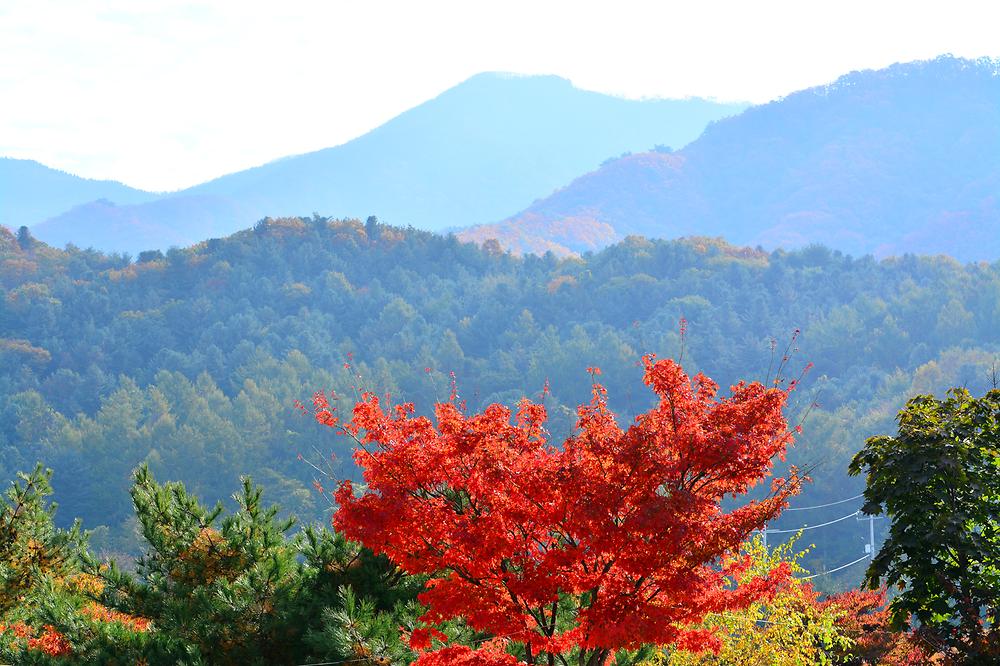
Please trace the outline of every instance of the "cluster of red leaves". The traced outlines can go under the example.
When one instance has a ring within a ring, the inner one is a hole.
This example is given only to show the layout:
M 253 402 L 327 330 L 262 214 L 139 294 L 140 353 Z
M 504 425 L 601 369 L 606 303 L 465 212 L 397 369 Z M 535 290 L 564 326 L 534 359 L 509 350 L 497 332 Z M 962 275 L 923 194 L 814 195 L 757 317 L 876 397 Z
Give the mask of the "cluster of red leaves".
M 0 633 L 8 632 L 13 633 L 16 638 L 27 638 L 35 634 L 34 630 L 28 625 L 21 621 L 17 621 L 9 625 L 0 624 Z
M 891 627 L 891 616 L 887 606 L 885 590 L 865 590 L 853 589 L 846 592 L 831 596 L 822 602 L 816 601 L 821 610 L 835 609 L 838 616 L 836 623 L 841 633 L 853 640 L 852 654 L 866 664 L 884 664 L 888 666 L 913 666 L 930 663 L 928 652 L 914 631 L 900 631 Z
M 24 646 L 29 650 L 41 652 L 47 655 L 57 657 L 69 655 L 72 651 L 72 647 L 62 634 L 57 631 L 52 625 L 45 625 L 40 633 L 29 625 L 22 622 L 16 622 L 10 625 L 0 624 L 0 633 L 11 632 L 16 639 L 25 640 Z
M 475 649 L 462 645 L 451 645 L 435 651 L 422 654 L 418 662 L 423 666 L 515 666 L 519 663 L 516 658 L 504 650 L 504 645 L 500 642 L 490 642 L 492 643 Z
M 429 625 L 460 617 L 476 630 L 525 644 L 528 655 L 564 653 L 574 647 L 597 652 L 601 664 L 616 650 L 648 644 L 681 644 L 692 649 L 718 649 L 718 637 L 694 628 L 707 613 L 742 608 L 755 599 L 769 597 L 790 574 L 786 565 L 735 589 L 730 583 L 750 566 L 746 559 L 727 557 L 754 531 L 776 516 L 799 485 L 796 477 L 775 480 L 770 497 L 726 513 L 719 506 L 724 497 L 742 494 L 769 475 L 773 460 L 793 441 L 782 413 L 788 391 L 755 383 L 734 385 L 728 398 L 717 397 L 717 385 L 702 374 L 690 379 L 676 362 L 646 357 L 644 382 L 658 395 L 658 403 L 623 431 L 608 408 L 604 388 L 595 383 L 592 402 L 578 409 L 577 433 L 558 448 L 546 441 L 544 406 L 523 400 L 516 413 L 495 404 L 470 417 L 451 402 L 436 405 L 437 427 L 408 404 L 385 410 L 375 395 L 366 393 L 343 430 L 359 440 L 354 458 L 363 469 L 367 490 L 357 498 L 349 481 L 338 488 L 335 527 L 411 572 L 435 575 L 419 598 L 429 609 L 421 619 Z M 449 647 L 422 653 L 418 664 L 511 664 L 514 660 L 497 646 Z M 413 632 L 412 645 L 419 649 L 429 648 L 431 634 Z M 316 420 L 331 426 L 320 404 Z M 566 598 L 574 605 L 567 617 Z
M 338 418 L 334 414 L 336 408 L 331 406 L 326 394 L 322 392 L 316 392 L 313 396 L 314 416 L 318 422 L 324 425 L 332 427 L 336 426 L 338 422 Z
M 95 621 L 107 623 L 117 623 L 127 628 L 137 632 L 144 632 L 148 631 L 151 623 L 148 619 L 131 615 L 110 609 L 100 604 L 92 602 L 81 608 L 81 614 L 90 619 Z

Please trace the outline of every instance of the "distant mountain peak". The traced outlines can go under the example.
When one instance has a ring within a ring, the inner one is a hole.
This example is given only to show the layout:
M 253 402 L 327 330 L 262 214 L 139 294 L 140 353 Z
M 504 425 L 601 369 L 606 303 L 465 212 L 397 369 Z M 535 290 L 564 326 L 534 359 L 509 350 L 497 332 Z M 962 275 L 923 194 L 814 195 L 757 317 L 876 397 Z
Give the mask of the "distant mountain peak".
M 308 215 L 314 211 L 336 217 L 366 217 L 372 213 L 388 223 L 437 231 L 503 219 L 612 156 L 661 144 L 683 146 L 698 136 L 709 122 L 741 111 L 746 105 L 709 103 L 703 100 L 629 100 L 575 88 L 568 80 L 555 76 L 517 76 L 489 71 L 475 76 L 346 144 L 282 159 L 134 205 L 102 192 L 70 203 L 32 229 L 39 238 L 57 246 L 67 243 L 133 253 L 175 244 L 184 245 L 249 227 L 265 216 Z M 117 202 L 115 207 L 82 205 L 101 197 Z
M 853 254 L 949 253 L 963 260 L 1000 259 L 1000 70 L 1000 61 L 987 58 L 971 60 L 945 56 L 931 60 L 898 64 L 885 69 L 853 72 L 828 85 L 807 89 L 710 124 L 702 135 L 667 161 L 649 152 L 607 162 L 599 169 L 579 177 L 505 221 L 462 231 L 458 236 L 474 240 L 495 237 L 517 251 L 545 251 L 546 244 L 556 242 L 564 252 L 592 250 L 632 233 L 665 238 L 693 235 L 723 236 L 734 243 L 771 248 L 823 244 Z
M 556 83 L 572 87 L 574 87 L 570 80 L 555 74 L 531 74 L 506 71 L 485 71 L 473 75 L 463 81 L 452 88 L 453 89 L 469 83 L 478 82 L 509 81 L 520 82 L 543 81 L 550 83 Z

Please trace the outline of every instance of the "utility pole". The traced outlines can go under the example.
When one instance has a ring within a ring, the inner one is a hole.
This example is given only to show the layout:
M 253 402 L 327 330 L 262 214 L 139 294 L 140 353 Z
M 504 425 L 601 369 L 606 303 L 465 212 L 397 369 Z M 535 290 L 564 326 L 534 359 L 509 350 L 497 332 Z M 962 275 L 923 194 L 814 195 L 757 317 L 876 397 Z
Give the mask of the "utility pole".
M 861 521 L 867 519 L 869 523 L 869 542 L 865 546 L 865 551 L 870 558 L 874 559 L 875 553 L 874 521 L 881 518 L 878 516 L 870 515 L 865 518 L 858 516 L 857 520 Z
M 871 515 L 869 517 L 869 552 L 872 559 L 874 559 L 875 552 L 874 537 L 874 522 L 875 516 Z

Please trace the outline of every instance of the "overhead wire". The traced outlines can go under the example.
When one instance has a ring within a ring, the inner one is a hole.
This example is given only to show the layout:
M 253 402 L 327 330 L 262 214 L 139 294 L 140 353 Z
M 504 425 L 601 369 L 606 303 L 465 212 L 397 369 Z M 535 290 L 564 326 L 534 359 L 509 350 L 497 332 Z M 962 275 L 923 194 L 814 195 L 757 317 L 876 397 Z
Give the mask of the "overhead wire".
M 362 658 L 358 658 L 346 660 L 318 662 L 309 662 L 296 665 L 299 666 L 336 666 L 344 664 L 356 663 L 368 661 L 370 662 L 373 659 L 370 657 L 366 657 Z
M 868 553 L 866 555 L 851 562 L 823 572 L 819 572 L 808 576 L 800 577 L 799 580 L 809 580 L 824 575 L 831 574 L 851 566 L 871 557 Z
M 859 510 L 850 514 L 816 525 L 809 526 L 809 525 L 794 529 L 766 529 L 762 530 L 767 534 L 796 533 L 802 531 L 816 529 L 840 522 L 849 518 L 859 515 L 861 512 Z
M 815 525 L 808 525 L 795 529 L 765 529 L 761 531 L 766 534 L 788 534 L 825 527 L 862 514 L 860 509 L 847 515 Z M 799 580 L 809 580 L 821 576 L 834 573 L 854 565 L 864 560 L 871 558 L 873 554 L 869 553 L 855 560 L 826 571 L 816 573 L 808 576 L 798 577 Z M 803 507 L 789 508 L 785 511 L 799 511 L 824 508 L 838 505 L 857 500 L 863 497 L 863 493 L 851 497 L 827 503 Z
M 863 497 L 863 493 L 848 498 L 824 504 L 801 507 L 790 507 L 784 510 L 787 511 L 799 511 L 823 508 L 841 504 L 862 498 Z

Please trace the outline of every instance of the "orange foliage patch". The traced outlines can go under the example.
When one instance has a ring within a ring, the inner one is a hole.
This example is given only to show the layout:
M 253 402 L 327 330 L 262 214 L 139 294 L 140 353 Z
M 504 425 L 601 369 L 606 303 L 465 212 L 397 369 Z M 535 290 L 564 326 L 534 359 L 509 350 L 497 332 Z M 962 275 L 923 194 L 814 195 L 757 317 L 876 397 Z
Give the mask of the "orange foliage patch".
M 576 286 L 577 282 L 574 276 L 566 275 L 559 275 L 548 283 L 547 288 L 548 293 L 556 293 L 563 285 L 570 287 Z
M 23 622 L 16 622 L 10 625 L 0 624 L 0 633 L 11 632 L 16 640 L 12 642 L 11 646 L 16 649 L 18 645 L 18 640 L 23 641 L 25 649 L 41 652 L 50 656 L 66 656 L 72 653 L 72 647 L 65 637 L 51 625 L 45 625 L 41 633 Z
M 171 577 L 180 582 L 203 584 L 209 584 L 220 578 L 227 578 L 240 571 L 242 564 L 237 552 L 227 547 L 224 539 L 220 532 L 210 527 L 206 527 L 201 530 L 192 543 L 180 556 L 182 564 L 170 572 Z
M 118 623 L 134 631 L 141 632 L 147 632 L 151 623 L 148 619 L 131 615 L 110 609 L 98 603 L 93 602 L 81 609 L 81 614 L 92 620 L 107 623 Z

